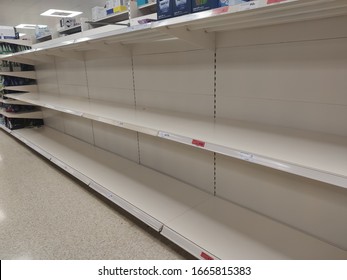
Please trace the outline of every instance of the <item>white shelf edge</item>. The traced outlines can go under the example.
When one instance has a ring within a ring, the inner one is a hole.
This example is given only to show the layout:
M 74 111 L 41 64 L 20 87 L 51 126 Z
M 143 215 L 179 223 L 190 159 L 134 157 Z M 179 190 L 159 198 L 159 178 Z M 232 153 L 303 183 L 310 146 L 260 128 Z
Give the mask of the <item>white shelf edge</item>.
M 154 8 L 152 7 L 156 6 L 156 2 L 150 2 L 152 3 L 148 3 L 140 6 L 137 6 L 139 10 L 145 10 L 143 9 Z
M 11 130 L 4 125 L 0 124 L 0 128 L 7 132 L 7 133 L 12 134 L 12 130 Z
M 13 99 L 4 99 L 0 98 L 0 103 L 8 104 L 19 105 L 32 105 L 26 102 Z
M 260 165 L 272 168 L 278 170 L 308 178 L 338 186 L 343 188 L 347 188 L 347 177 L 336 174 L 329 173 L 323 170 L 318 170 L 296 164 L 294 164 L 281 160 L 272 159 L 265 156 L 259 155 L 245 151 L 235 149 L 228 147 L 222 146 L 217 144 L 206 142 L 200 139 L 195 139 L 188 137 L 177 135 L 169 132 L 159 131 L 158 133 L 158 137 L 181 143 L 187 145 L 196 147 L 227 156 Z
M 0 60 L 10 61 L 13 62 L 17 62 L 30 65 L 35 65 L 35 61 L 32 60 L 27 58 L 25 58 L 21 57 L 26 55 L 27 51 L 24 52 L 20 52 L 11 54 L 4 55 L 0 55 Z M 33 50 L 30 51 L 33 52 Z
M 162 235 L 184 249 L 197 258 L 203 260 L 218 260 L 219 258 L 215 256 L 211 253 L 205 250 L 196 244 L 189 240 L 185 238 L 181 235 L 164 225 L 164 226 L 161 232 Z
M 2 115 L 9 118 L 13 118 L 28 119 L 42 119 L 43 117 L 43 115 L 41 111 L 25 112 L 13 113 L 7 112 L 3 110 L 0 110 L 0 115 Z
M 32 79 L 36 79 L 36 72 L 34 71 L 13 71 L 9 72 L 0 72 L 0 75 L 3 76 L 7 76 L 18 77 Z
M 18 86 L 7 86 L 3 88 L 6 90 L 22 91 L 25 92 L 37 92 L 38 90 L 38 89 L 37 85 L 22 85 Z

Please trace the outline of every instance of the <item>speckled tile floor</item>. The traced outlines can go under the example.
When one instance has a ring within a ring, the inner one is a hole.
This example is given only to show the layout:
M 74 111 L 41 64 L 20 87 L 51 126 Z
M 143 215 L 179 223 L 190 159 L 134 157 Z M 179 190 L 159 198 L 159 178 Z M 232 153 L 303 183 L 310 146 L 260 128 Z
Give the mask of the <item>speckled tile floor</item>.
M 0 129 L 0 259 L 170 259 L 192 259 L 191 255 L 164 238 L 158 233 L 131 216 L 121 209 L 110 203 L 81 183 L 72 178 L 46 160 Z

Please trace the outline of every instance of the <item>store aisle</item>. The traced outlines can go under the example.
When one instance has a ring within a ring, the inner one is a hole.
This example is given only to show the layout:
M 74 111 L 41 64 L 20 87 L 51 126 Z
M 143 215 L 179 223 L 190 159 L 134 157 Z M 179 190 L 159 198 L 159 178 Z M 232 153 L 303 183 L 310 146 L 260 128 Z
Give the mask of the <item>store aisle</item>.
M 181 259 L 192 258 L 189 254 L 179 248 L 148 227 L 129 215 L 121 209 L 108 202 L 94 192 L 64 173 L 59 169 L 0 129 L 0 259 Z

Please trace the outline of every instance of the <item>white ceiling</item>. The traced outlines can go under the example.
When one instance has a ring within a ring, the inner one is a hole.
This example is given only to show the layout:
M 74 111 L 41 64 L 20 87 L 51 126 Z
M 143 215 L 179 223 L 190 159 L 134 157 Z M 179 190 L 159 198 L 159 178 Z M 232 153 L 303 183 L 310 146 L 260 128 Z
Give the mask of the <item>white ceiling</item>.
M 106 0 L 0 0 L 0 25 L 5 26 L 15 26 L 21 23 L 28 24 L 44 24 L 54 28 L 59 21 L 59 18 L 51 17 L 40 16 L 41 13 L 49 9 L 58 9 L 78 11 L 82 11 L 84 13 L 77 17 L 82 17 L 91 18 L 91 11 L 92 7 L 97 6 L 104 6 Z

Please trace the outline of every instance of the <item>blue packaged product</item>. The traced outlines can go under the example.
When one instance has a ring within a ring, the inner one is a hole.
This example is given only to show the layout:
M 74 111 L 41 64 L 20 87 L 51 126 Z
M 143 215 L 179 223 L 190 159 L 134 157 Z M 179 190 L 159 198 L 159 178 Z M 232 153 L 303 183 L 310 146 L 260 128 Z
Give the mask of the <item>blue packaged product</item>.
M 173 10 L 173 14 L 174 16 L 178 16 L 191 13 L 191 4 L 192 4 L 191 0 L 174 0 Z
M 193 13 L 207 10 L 212 9 L 219 7 L 219 0 L 192 0 L 192 11 Z
M 174 0 L 157 0 L 157 16 L 158 20 L 173 17 L 173 4 Z

